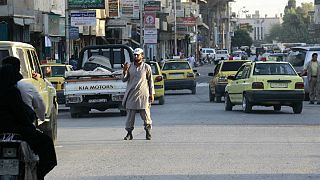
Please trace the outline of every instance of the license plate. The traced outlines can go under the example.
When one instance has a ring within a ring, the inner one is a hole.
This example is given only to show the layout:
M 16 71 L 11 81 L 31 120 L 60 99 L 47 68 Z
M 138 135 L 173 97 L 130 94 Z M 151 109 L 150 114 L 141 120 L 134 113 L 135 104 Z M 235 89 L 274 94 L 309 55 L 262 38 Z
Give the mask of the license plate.
M 108 100 L 106 99 L 89 99 L 88 102 L 91 103 L 101 103 L 108 102 Z
M 183 78 L 185 77 L 181 74 L 173 74 L 169 76 L 171 77 L 169 78 L 177 78 L 175 79 L 179 78 Z
M 271 88 L 287 88 L 288 87 L 288 83 L 271 83 Z
M 19 160 L 17 159 L 0 159 L 0 175 L 18 175 L 19 173 Z

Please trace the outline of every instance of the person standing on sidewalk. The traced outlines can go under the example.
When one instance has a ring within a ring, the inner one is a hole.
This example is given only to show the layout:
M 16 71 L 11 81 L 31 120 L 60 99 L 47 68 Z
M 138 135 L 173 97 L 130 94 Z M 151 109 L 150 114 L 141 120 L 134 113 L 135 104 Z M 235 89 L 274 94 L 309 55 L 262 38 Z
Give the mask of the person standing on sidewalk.
M 314 104 L 316 100 L 318 105 L 319 103 L 320 105 L 320 62 L 317 61 L 318 55 L 317 53 L 314 53 L 313 52 L 311 61 L 307 63 L 304 69 L 304 73 L 302 74 L 306 74 L 307 72 L 307 78 L 309 85 L 309 91 L 310 103 L 308 104 Z
M 155 93 L 151 67 L 147 64 L 143 62 L 144 60 L 144 54 L 142 48 L 136 48 L 134 51 L 134 57 L 135 55 L 134 63 L 129 65 L 127 63 L 123 65 L 123 70 L 122 81 L 127 83 L 127 87 L 122 104 L 127 110 L 127 116 L 126 125 L 125 129 L 127 130 L 127 134 L 124 138 L 124 140 L 132 140 L 133 138 L 132 132 L 134 128 L 135 118 L 136 111 L 138 111 L 141 117 L 144 122 L 144 128 L 146 132 L 146 139 L 151 141 L 151 134 L 152 122 L 150 114 L 150 110 L 151 104 L 154 100 L 154 95 Z

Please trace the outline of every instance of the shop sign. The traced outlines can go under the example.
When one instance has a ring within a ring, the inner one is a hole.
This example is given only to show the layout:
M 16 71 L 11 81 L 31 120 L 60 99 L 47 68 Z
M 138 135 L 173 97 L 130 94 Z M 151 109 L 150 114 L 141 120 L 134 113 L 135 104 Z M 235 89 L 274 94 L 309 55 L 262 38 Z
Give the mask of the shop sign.
M 148 1 L 144 3 L 144 11 L 161 11 L 161 1 Z
M 71 26 L 96 26 L 96 11 L 72 11 L 71 14 Z
M 144 27 L 147 28 L 153 28 L 155 27 L 156 19 L 156 13 L 154 12 L 145 12 L 144 15 Z
M 68 8 L 71 9 L 105 9 L 105 0 L 68 0 Z
M 108 0 L 108 1 L 109 17 L 112 18 L 121 16 L 118 14 L 120 14 L 119 9 L 119 0 Z

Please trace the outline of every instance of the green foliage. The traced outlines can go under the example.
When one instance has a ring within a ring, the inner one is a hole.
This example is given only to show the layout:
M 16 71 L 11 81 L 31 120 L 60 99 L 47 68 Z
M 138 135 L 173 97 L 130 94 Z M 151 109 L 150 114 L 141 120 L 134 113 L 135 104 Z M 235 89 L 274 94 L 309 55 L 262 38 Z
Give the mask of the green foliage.
M 234 32 L 234 37 L 232 37 L 231 41 L 232 47 L 250 46 L 249 47 L 252 45 L 253 41 L 249 34 L 247 30 L 241 29 L 239 29 Z
M 286 7 L 282 25 L 274 25 L 271 29 L 270 33 L 266 38 L 267 41 L 270 42 L 274 40 L 281 42 L 305 42 L 307 43 L 312 42 L 312 38 L 309 33 L 308 29 L 310 24 L 310 18 L 308 14 L 308 12 L 313 10 L 313 4 L 311 3 L 303 3 L 298 7 L 293 6 L 295 5 L 288 6 Z M 289 0 L 289 3 L 294 4 L 293 0 Z

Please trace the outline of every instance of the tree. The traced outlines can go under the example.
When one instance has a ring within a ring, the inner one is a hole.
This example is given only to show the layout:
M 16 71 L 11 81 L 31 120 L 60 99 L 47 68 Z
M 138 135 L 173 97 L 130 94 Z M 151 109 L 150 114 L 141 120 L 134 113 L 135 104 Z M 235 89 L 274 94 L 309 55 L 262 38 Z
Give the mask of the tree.
M 239 29 L 234 32 L 234 35 L 231 40 L 232 47 L 250 46 L 249 47 L 252 45 L 253 41 L 249 34 L 247 30 Z
M 283 22 L 282 25 L 275 25 L 272 27 L 267 39 L 268 42 L 272 42 L 274 40 L 282 42 L 304 42 L 308 43 L 312 42 L 312 39 L 310 35 L 308 30 L 310 25 L 310 18 L 308 12 L 313 10 L 313 4 L 311 3 L 302 3 L 300 7 L 296 7 L 295 2 L 295 0 L 289 0 L 288 2 L 288 6 L 286 6 L 285 10 L 285 14 L 283 18 Z

